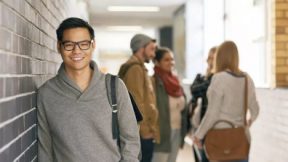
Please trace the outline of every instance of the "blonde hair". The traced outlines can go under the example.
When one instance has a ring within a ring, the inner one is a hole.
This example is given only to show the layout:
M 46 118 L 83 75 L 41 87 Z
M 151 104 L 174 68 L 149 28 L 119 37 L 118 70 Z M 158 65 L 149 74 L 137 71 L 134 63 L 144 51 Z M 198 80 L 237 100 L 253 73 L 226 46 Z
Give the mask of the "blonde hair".
M 216 53 L 215 66 L 215 73 L 227 70 L 229 70 L 233 73 L 238 74 L 242 73 L 241 72 L 239 68 L 239 57 L 238 50 L 236 44 L 232 41 L 224 41 L 217 49 Z
M 208 65 L 207 68 L 206 73 L 206 77 L 210 76 L 209 75 L 213 73 L 214 68 L 215 64 L 214 65 L 215 61 L 214 62 L 215 58 L 215 55 L 217 48 L 215 45 L 214 47 L 212 47 L 209 51 L 208 55 L 207 60 L 206 59 Z

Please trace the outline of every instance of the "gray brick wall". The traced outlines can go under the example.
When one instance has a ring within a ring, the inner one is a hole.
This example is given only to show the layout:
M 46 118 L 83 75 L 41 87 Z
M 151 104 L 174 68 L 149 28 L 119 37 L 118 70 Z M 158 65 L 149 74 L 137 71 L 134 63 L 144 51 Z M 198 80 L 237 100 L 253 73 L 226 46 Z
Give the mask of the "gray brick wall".
M 56 49 L 56 37 L 55 30 L 61 21 L 72 14 L 70 5 L 75 5 L 76 0 L 0 0 L 0 162 L 11 162 L 9 161 L 24 162 L 37 161 L 37 136 L 36 131 L 37 127 L 36 118 L 36 89 L 48 79 L 52 77 L 56 74 L 61 58 Z
M 259 117 L 251 129 L 252 135 L 252 144 L 250 162 L 287 162 L 288 160 L 287 147 L 288 149 L 288 89 L 277 89 L 273 90 L 263 89 L 258 89 L 257 94 L 260 105 L 260 112 Z

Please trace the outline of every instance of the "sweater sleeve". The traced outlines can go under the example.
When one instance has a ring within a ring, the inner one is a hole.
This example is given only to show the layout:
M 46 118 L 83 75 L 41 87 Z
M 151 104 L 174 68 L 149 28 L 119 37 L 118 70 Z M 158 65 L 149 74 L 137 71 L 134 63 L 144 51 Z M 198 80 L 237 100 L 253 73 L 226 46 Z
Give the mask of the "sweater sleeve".
M 220 108 L 222 104 L 223 100 L 223 91 L 221 88 L 220 83 L 221 81 L 216 77 L 218 76 L 214 76 L 212 79 L 212 80 L 207 92 L 207 96 L 209 103 L 207 109 L 207 111 L 203 119 L 200 124 L 200 125 L 195 134 L 195 136 L 199 139 L 203 139 L 206 134 L 207 134 L 208 130 L 212 128 L 214 123 L 219 119 Z
M 135 162 L 139 161 L 138 156 L 140 152 L 140 141 L 139 130 L 137 124 L 136 118 L 134 114 L 131 102 L 129 96 L 128 92 L 124 84 L 121 80 L 119 80 L 118 85 L 117 96 L 118 112 L 118 116 L 120 135 L 121 157 L 121 162 Z
M 38 158 L 39 162 L 51 162 L 53 161 L 52 152 L 52 141 L 46 116 L 43 103 L 43 97 L 42 97 L 40 92 L 38 92 L 37 99 L 37 111 L 38 129 Z
M 259 112 L 259 105 L 256 97 L 255 88 L 254 84 L 252 79 L 248 76 L 248 80 L 249 86 L 248 91 L 251 91 L 248 94 L 248 110 L 249 110 L 251 114 L 251 118 L 252 122 L 254 122 L 258 116 Z

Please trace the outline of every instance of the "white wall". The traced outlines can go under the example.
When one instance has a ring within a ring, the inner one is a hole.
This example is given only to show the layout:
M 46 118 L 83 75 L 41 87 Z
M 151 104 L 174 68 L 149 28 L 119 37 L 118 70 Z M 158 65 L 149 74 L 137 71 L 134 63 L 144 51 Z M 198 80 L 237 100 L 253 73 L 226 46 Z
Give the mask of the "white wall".
M 95 50 L 93 59 L 98 63 L 99 67 L 103 69 L 105 71 L 103 72 L 108 72 L 113 74 L 117 74 L 120 66 L 123 63 L 132 55 L 132 51 L 130 49 L 130 41 L 133 36 L 138 33 L 141 33 L 146 34 L 153 38 L 158 38 L 158 34 L 155 28 L 145 28 L 141 30 L 137 31 L 117 31 L 109 30 L 105 27 L 95 27 L 96 50 Z M 152 72 L 152 66 L 149 64 L 147 67 L 150 75 Z
M 267 87 L 269 83 L 268 75 L 271 70 L 268 65 L 269 59 L 267 52 L 269 47 L 266 45 L 269 44 L 267 37 L 267 4 L 266 0 L 217 0 L 206 0 L 202 1 L 198 0 L 189 0 L 186 5 L 185 17 L 186 29 L 186 66 L 185 70 L 186 74 L 185 77 L 189 79 L 193 79 L 197 73 L 204 73 L 207 66 L 206 59 L 210 48 L 221 43 L 225 40 L 232 40 L 237 44 L 240 58 L 240 68 L 250 74 L 254 81 L 257 87 Z
M 204 58 L 204 53 L 203 49 L 204 45 L 204 15 L 203 5 L 204 5 L 202 0 L 191 0 L 187 2 L 186 7 L 185 19 L 186 21 L 186 72 L 185 74 L 186 78 L 190 79 L 194 79 L 197 73 L 201 73 L 203 72 L 204 64 L 203 62 Z

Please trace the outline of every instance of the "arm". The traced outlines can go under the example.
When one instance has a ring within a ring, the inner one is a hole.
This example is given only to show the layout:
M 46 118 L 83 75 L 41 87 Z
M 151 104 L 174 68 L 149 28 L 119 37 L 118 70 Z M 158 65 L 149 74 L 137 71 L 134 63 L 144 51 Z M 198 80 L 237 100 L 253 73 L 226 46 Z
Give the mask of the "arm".
M 248 121 L 248 125 L 250 125 L 255 121 L 258 116 L 259 112 L 259 105 L 256 97 L 255 88 L 254 84 L 252 79 L 248 76 L 248 110 L 250 110 L 251 116 L 251 117 Z
M 130 67 L 125 76 L 125 83 L 127 87 L 127 88 L 134 98 L 136 103 L 137 104 L 140 111 L 143 116 L 143 119 L 140 124 L 141 124 L 140 129 L 140 134 L 143 135 L 151 134 L 151 130 L 149 126 L 150 126 L 149 122 L 146 115 L 146 109 L 144 106 L 144 84 L 145 78 L 144 76 L 145 74 L 141 66 L 139 65 L 135 65 L 131 67 Z
M 126 88 L 124 84 L 121 80 L 119 80 L 118 85 L 117 95 L 118 107 L 118 116 L 120 135 L 121 157 L 121 162 L 135 162 L 139 161 L 138 156 L 140 152 L 140 141 L 139 132 L 136 119 L 133 110 L 132 105 L 130 101 L 129 95 Z
M 214 77 L 213 78 L 211 84 L 208 89 L 207 96 L 209 102 L 206 114 L 201 122 L 199 127 L 196 132 L 195 136 L 199 139 L 203 139 L 209 129 L 211 129 L 214 123 L 218 120 L 219 114 L 223 99 L 223 92 L 221 92 L 220 82 L 221 82 L 216 76 Z
M 42 102 L 43 97 L 41 96 L 40 92 L 38 92 L 37 101 L 37 110 L 38 128 L 38 158 L 39 162 L 51 162 L 53 161 L 52 150 L 52 142 L 49 128 L 44 108 L 43 101 Z

